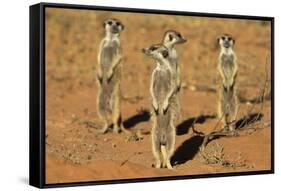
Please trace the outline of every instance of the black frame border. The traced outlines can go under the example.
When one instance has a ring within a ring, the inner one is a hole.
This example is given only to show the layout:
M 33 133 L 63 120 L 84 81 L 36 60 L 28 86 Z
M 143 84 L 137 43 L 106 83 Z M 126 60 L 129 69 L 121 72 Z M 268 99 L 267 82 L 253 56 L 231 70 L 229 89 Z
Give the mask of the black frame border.
M 187 179 L 200 178 L 226 177 L 233 176 L 268 174 L 273 174 L 275 169 L 274 152 L 274 127 L 274 72 L 274 17 L 240 15 L 209 13 L 205 13 L 178 11 L 148 9 L 113 7 L 86 5 L 63 4 L 56 3 L 41 3 L 30 6 L 29 10 L 30 44 L 29 48 L 30 52 L 29 56 L 30 60 L 30 93 L 29 100 L 30 104 L 29 109 L 29 117 L 30 121 L 29 134 L 29 184 L 39 188 L 49 188 L 75 186 L 98 185 L 104 184 L 131 183 L 153 181 L 161 181 Z M 150 14 L 162 14 L 169 15 L 190 16 L 214 18 L 239 19 L 271 21 L 271 84 L 272 88 L 271 99 L 271 170 L 236 172 L 209 174 L 186 175 L 180 176 L 171 176 L 144 178 L 128 179 L 106 180 L 79 182 L 58 183 L 52 184 L 46 184 L 45 177 L 45 8 L 56 8 L 71 9 L 90 10 L 103 11 L 124 12 Z

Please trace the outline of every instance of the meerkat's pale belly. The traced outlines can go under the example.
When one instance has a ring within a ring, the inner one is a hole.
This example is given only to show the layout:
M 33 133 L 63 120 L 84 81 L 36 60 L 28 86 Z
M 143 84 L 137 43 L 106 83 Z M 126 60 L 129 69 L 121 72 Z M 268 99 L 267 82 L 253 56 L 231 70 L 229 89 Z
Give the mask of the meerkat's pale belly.
M 157 100 L 158 104 L 162 105 L 162 104 L 166 98 L 171 89 L 171 75 L 170 71 L 166 70 L 159 70 L 155 72 L 154 77 L 155 81 L 154 83 L 154 87 L 153 89 L 156 100 Z
M 108 72 L 112 64 L 113 64 L 114 58 L 116 56 L 118 47 L 116 46 L 105 46 L 107 47 L 103 47 L 103 49 L 101 53 L 101 61 L 100 65 L 102 73 L 102 81 L 99 101 L 100 99 L 100 110 L 110 112 L 112 111 L 113 104 L 112 102 L 114 94 L 114 89 L 118 82 L 118 74 L 117 76 L 118 70 L 115 70 L 110 80 L 108 78 Z
M 109 70 L 109 69 L 113 63 L 114 59 L 114 58 L 117 54 L 118 50 L 118 47 L 116 46 L 105 46 L 102 51 L 101 54 L 101 61 L 100 65 L 101 67 L 103 80 L 104 79 L 106 78 L 106 75 Z
M 228 55 L 224 55 L 223 57 L 222 55 L 221 66 L 222 64 L 223 73 L 224 73 L 226 77 L 228 77 L 232 76 L 232 74 L 234 70 L 234 57 L 232 55 L 226 56 Z

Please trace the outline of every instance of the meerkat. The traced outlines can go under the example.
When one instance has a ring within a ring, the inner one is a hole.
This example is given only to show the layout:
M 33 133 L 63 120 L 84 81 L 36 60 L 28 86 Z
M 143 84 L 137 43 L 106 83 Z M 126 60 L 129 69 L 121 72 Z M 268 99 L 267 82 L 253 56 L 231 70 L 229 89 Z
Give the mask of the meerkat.
M 220 74 L 225 88 L 228 89 L 232 86 L 235 81 L 237 74 L 238 70 L 238 66 L 236 60 L 236 55 L 233 48 L 235 43 L 235 40 L 229 35 L 226 34 L 217 39 L 221 49 L 220 51 L 218 69 Z
M 176 91 L 176 86 L 172 78 L 172 70 L 170 66 L 169 56 L 169 52 L 167 48 L 163 45 L 153 45 L 148 48 L 143 48 L 143 53 L 152 58 L 156 61 L 157 67 L 153 71 L 151 80 L 150 91 L 151 96 L 152 100 L 152 128 L 151 132 L 152 144 L 152 148 L 153 154 L 156 160 L 155 168 L 165 168 L 172 169 L 172 166 L 170 162 L 171 157 L 174 152 L 175 137 L 176 135 L 175 128 L 173 123 L 174 113 L 170 106 L 170 102 L 172 97 Z
M 236 41 L 229 35 L 222 35 L 218 40 L 221 50 L 219 57 L 219 62 L 218 69 L 222 79 L 222 83 L 219 92 L 218 115 L 218 116 L 222 121 L 223 125 L 222 128 L 233 131 L 235 128 L 235 124 L 232 123 L 236 120 L 238 109 L 238 100 L 236 90 L 236 78 L 238 70 L 238 66 L 236 60 L 236 56 L 233 47 Z
M 177 52 L 174 45 L 186 43 L 188 41 L 178 32 L 173 30 L 169 30 L 165 32 L 164 36 L 163 41 L 162 40 L 163 45 L 167 47 L 169 52 L 169 60 L 170 66 L 172 70 L 172 77 L 177 87 L 177 92 L 175 95 L 174 99 L 175 99 L 174 104 L 177 114 L 177 119 L 179 119 L 180 113 L 180 99 L 181 79 L 180 66 L 178 63 L 178 57 Z
M 99 116 L 104 122 L 104 126 L 101 131 L 102 133 L 106 133 L 112 124 L 114 132 L 119 133 L 123 128 L 121 117 L 120 106 L 120 98 L 121 94 L 120 90 L 121 70 L 122 55 L 120 43 L 120 33 L 124 30 L 124 26 L 119 20 L 115 19 L 107 19 L 103 24 L 105 32 L 105 36 L 102 40 L 100 44 L 98 55 L 97 81 L 99 86 L 99 90 L 97 98 L 97 108 Z

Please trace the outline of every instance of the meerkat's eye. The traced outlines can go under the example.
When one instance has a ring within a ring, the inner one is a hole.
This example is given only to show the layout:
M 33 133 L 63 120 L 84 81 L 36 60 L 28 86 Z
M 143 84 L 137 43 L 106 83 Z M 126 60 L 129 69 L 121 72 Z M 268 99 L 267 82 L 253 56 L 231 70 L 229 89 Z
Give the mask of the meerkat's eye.
M 231 41 L 232 41 L 232 37 L 229 37 L 228 40 Z
M 148 49 L 151 51 L 153 51 L 157 49 L 157 47 L 153 46 Z
M 112 25 L 112 21 L 108 21 L 108 24 L 111 25 Z
M 182 38 L 181 34 L 179 33 L 176 35 L 180 38 Z
M 118 26 L 122 24 L 120 22 L 116 22 L 117 27 Z
M 166 58 L 168 57 L 168 51 L 167 50 L 163 50 L 162 53 L 163 57 Z
M 223 39 L 221 40 L 225 40 L 225 36 L 220 37 Z
M 170 33 L 169 35 L 169 40 L 172 41 L 173 39 L 173 37 Z

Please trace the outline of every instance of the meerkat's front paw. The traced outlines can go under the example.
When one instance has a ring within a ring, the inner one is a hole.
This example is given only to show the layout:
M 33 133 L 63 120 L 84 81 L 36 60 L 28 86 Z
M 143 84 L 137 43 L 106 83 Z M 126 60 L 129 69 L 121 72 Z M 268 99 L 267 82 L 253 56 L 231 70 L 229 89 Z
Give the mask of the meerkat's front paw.
M 165 100 L 163 104 L 163 113 L 165 113 L 167 111 L 169 104 L 168 100 Z
M 158 103 L 155 101 L 153 101 L 152 104 L 153 108 L 156 113 L 158 113 L 158 108 L 159 110 L 158 106 Z
M 113 73 L 113 71 L 111 69 L 107 74 L 107 82 L 108 82 L 112 79 Z
M 101 75 L 97 74 L 97 79 L 100 85 L 101 83 L 102 85 L 102 79 Z

